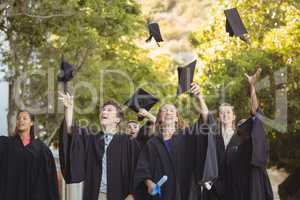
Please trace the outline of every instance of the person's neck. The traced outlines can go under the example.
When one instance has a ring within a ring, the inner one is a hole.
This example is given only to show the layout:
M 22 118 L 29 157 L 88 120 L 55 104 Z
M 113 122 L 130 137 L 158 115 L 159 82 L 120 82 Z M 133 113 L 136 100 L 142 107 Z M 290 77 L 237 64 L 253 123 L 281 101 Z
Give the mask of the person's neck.
M 138 135 L 138 133 L 134 133 L 133 135 L 132 133 L 132 138 L 136 138 Z
M 164 140 L 168 140 L 172 138 L 173 135 L 176 130 L 175 124 L 165 124 L 161 126 L 161 130 L 162 134 Z
M 25 146 L 30 143 L 31 139 L 30 135 L 30 131 L 26 130 L 27 131 L 23 131 L 19 133 L 20 138 L 24 146 Z
M 223 133 L 227 133 L 230 129 L 230 131 L 233 130 L 234 130 L 233 124 L 231 123 L 224 123 L 226 124 L 222 124 L 222 127 Z
M 102 129 L 105 134 L 113 134 L 113 135 L 117 133 L 118 131 L 118 127 L 114 124 L 110 124 L 112 125 L 104 125 L 103 124 Z

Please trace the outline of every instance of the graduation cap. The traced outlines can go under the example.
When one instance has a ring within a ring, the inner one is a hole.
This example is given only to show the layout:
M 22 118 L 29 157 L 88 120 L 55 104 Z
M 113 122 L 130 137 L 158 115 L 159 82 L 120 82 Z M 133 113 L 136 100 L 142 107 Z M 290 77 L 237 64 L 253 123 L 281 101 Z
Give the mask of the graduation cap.
M 177 68 L 178 74 L 178 81 L 177 96 L 178 96 L 186 91 L 190 89 L 190 86 L 193 81 L 194 73 L 197 60 L 196 60 L 184 67 L 181 67 Z
M 249 137 L 251 135 L 253 120 L 251 116 L 250 118 L 247 118 L 249 119 L 243 121 L 243 122 L 239 124 L 237 130 L 238 134 L 242 136 Z
M 146 41 L 146 42 L 150 42 L 152 38 L 152 36 L 155 40 L 158 46 L 160 46 L 159 43 L 159 42 L 163 42 L 163 41 L 160 30 L 158 23 L 150 23 L 148 24 L 149 34 L 150 36 L 149 37 Z
M 67 82 L 71 81 L 74 77 L 74 74 L 75 70 L 74 66 L 69 63 L 63 59 L 62 59 L 60 67 L 60 72 L 58 76 L 58 80 L 59 82 L 63 82 L 64 83 L 64 87 L 66 93 L 67 91 Z
M 138 113 L 140 108 L 142 108 L 148 111 L 159 101 L 159 99 L 153 96 L 141 88 L 139 88 L 131 97 L 131 98 L 127 100 L 124 104 L 128 106 L 129 108 Z M 138 120 L 142 120 L 144 118 L 139 117 Z
M 237 9 L 235 8 L 231 8 L 233 9 L 228 9 L 224 11 L 226 18 L 226 32 L 228 32 L 230 37 L 236 36 L 243 40 L 243 41 L 248 42 L 248 40 L 245 36 L 245 35 L 247 32 L 247 31 L 239 14 Z

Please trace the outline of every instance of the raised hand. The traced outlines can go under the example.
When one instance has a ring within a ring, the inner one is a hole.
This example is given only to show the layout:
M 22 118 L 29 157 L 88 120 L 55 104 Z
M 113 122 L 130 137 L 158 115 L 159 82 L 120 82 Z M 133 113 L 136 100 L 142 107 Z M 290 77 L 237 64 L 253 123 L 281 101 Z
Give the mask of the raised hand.
M 146 117 L 150 114 L 149 113 L 146 109 L 141 108 L 140 110 L 139 108 L 138 116 L 145 117 Z
M 66 108 L 70 108 L 74 106 L 73 105 L 74 101 L 73 96 L 72 96 L 68 93 L 64 94 L 64 93 L 59 92 L 59 100 L 63 103 Z
M 259 106 L 258 100 L 257 97 L 255 88 L 255 84 L 256 84 L 260 76 L 262 69 L 260 68 L 258 68 L 254 75 L 250 76 L 247 74 L 244 75 L 247 77 L 247 78 L 250 85 L 250 94 L 251 102 L 250 100 L 251 104 L 251 112 L 254 116 L 255 115 L 257 110 Z
M 198 96 L 200 93 L 200 86 L 196 83 L 192 82 L 194 83 L 191 83 L 191 89 L 190 90 L 193 96 Z
M 142 108 L 140 109 L 139 110 L 138 116 L 147 118 L 149 120 L 154 123 L 155 123 L 156 119 L 156 117 L 150 113 L 150 112 L 145 109 Z
M 261 67 L 260 69 L 259 67 L 256 72 L 251 76 L 249 76 L 246 72 L 245 75 L 247 78 L 250 85 L 254 86 L 258 80 L 262 71 Z
M 195 109 L 199 110 L 198 111 L 200 115 L 201 113 L 203 120 L 203 122 L 206 123 L 207 121 L 208 111 L 209 113 L 207 106 L 203 97 L 201 94 L 200 90 L 200 86 L 196 83 L 192 83 L 191 86 L 191 92 L 193 96 L 197 99 L 199 107 Z
M 73 107 L 74 103 L 73 96 L 72 96 L 68 93 L 64 94 L 64 93 L 59 92 L 59 100 L 64 104 L 65 110 L 64 112 L 65 116 L 65 120 L 67 128 L 67 132 L 70 133 L 71 133 L 71 129 L 73 117 Z

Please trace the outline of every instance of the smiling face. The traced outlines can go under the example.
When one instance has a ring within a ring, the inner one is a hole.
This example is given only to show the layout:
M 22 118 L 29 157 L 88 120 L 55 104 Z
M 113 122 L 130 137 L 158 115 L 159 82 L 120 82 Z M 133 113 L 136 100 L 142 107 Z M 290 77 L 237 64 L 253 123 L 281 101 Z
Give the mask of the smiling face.
M 226 125 L 230 125 L 230 126 L 234 124 L 236 118 L 233 108 L 233 106 L 229 105 L 221 105 L 219 108 L 219 116 L 221 124 Z
M 159 111 L 158 118 L 161 125 L 172 125 L 176 126 L 176 124 L 178 121 L 178 119 L 177 110 L 175 106 L 171 104 L 166 104 L 162 106 L 161 107 Z
M 16 126 L 17 133 L 18 132 L 27 132 L 28 130 L 28 133 L 33 125 L 32 119 L 31 118 L 28 112 L 20 112 L 17 117 Z
M 118 125 L 121 121 L 118 110 L 114 105 L 109 104 L 104 106 L 103 106 L 100 111 L 99 116 L 100 124 L 103 126 L 111 126 L 113 125 L 118 126 Z

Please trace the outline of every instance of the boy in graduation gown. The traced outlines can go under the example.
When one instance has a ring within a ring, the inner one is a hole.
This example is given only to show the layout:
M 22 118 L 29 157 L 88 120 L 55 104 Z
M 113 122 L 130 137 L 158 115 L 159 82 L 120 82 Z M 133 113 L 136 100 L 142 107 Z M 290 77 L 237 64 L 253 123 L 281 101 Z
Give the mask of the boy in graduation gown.
M 250 85 L 251 105 L 251 116 L 249 119 L 240 121 L 238 127 L 235 126 L 235 114 L 231 105 L 226 103 L 222 104 L 219 108 L 219 113 L 220 125 L 219 129 L 220 135 L 216 136 L 216 141 L 219 159 L 220 175 L 214 186 L 216 190 L 213 190 L 218 197 L 218 199 L 227 200 L 273 200 L 273 193 L 266 169 L 269 149 L 268 148 L 267 136 L 262 123 L 262 113 L 258 107 L 258 102 L 255 89 L 255 85 L 261 72 L 260 68 L 253 76 L 246 76 Z
M 0 200 L 59 200 L 57 176 L 55 162 L 52 154 L 49 148 L 44 143 L 37 139 L 35 139 L 34 130 L 34 115 L 26 111 L 21 111 L 17 114 L 16 129 L 15 136 L 4 137 L 6 136 L 0 136 Z
M 205 135 L 201 134 L 201 124 L 199 119 L 192 127 L 185 128 L 176 108 L 173 104 L 165 104 L 160 107 L 157 117 L 156 124 L 156 135 L 149 140 L 142 150 L 139 157 L 134 178 L 134 186 L 136 194 L 135 199 L 147 200 L 148 199 L 175 200 L 185 200 L 193 198 L 193 192 L 196 192 L 194 175 L 195 169 L 195 159 L 199 159 L 203 164 L 205 159 L 206 149 L 206 144 Z M 207 106 L 204 103 L 203 98 L 200 94 L 198 85 L 192 82 L 191 87 L 191 93 L 197 100 L 200 106 L 201 110 L 199 114 L 201 113 L 205 122 L 208 114 Z M 167 181 L 161 186 L 159 193 L 154 193 L 158 186 L 156 183 L 165 175 L 167 176 Z M 202 151 L 197 151 L 195 146 L 202 149 Z
M 103 104 L 99 111 L 99 118 L 102 129 L 101 133 L 93 134 L 88 128 L 82 128 L 72 125 L 73 117 L 73 98 L 68 94 L 60 94 L 65 107 L 65 118 L 60 130 L 60 160 L 62 170 L 66 183 L 78 183 L 84 180 L 83 200 L 118 200 L 124 199 L 129 200 L 133 198 L 132 193 L 132 181 L 134 169 L 134 146 L 128 135 L 119 133 L 119 125 L 123 117 L 122 111 L 118 104 L 113 101 L 109 101 Z

